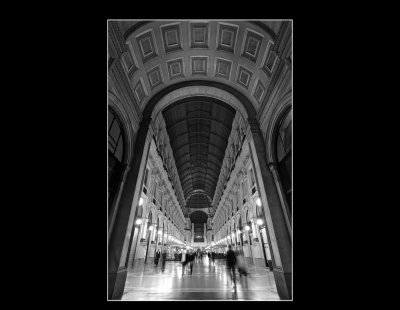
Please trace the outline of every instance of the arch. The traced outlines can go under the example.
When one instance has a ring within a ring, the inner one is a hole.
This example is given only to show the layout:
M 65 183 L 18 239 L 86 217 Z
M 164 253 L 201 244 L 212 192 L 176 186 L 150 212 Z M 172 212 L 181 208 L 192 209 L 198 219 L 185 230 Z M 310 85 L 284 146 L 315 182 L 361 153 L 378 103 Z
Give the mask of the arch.
M 272 112 L 270 124 L 268 127 L 264 138 L 268 163 L 275 163 L 274 155 L 276 151 L 275 143 L 275 138 L 279 129 L 279 125 L 282 118 L 292 107 L 292 95 L 290 91 L 279 101 L 275 108 Z
M 159 113 L 175 101 L 185 98 L 195 96 L 203 96 L 218 99 L 230 105 L 241 115 L 244 120 L 248 118 L 256 118 L 256 112 L 250 100 L 241 92 L 230 86 L 220 82 L 204 80 L 192 80 L 190 81 L 185 81 L 170 85 L 152 96 L 148 102 L 143 112 L 143 118 L 149 118 L 156 119 Z
M 108 94 L 108 107 L 112 109 L 115 114 L 118 118 L 122 127 L 124 141 L 125 147 L 125 152 L 124 157 L 122 163 L 128 166 L 132 160 L 134 154 L 132 153 L 135 135 L 133 131 L 137 129 L 133 125 L 128 116 L 128 113 L 119 99 L 116 95 L 109 91 Z
M 188 201 L 192 195 L 199 194 L 199 195 L 201 194 L 207 197 L 211 204 L 212 200 L 211 197 L 207 194 L 205 190 L 200 189 L 196 189 L 198 190 L 194 190 L 191 194 L 190 193 L 186 199 L 186 201 Z
M 123 35 L 124 40 L 127 41 L 131 34 L 133 34 L 135 31 L 153 21 L 139 21 L 134 24 L 125 31 Z M 258 21 L 249 21 L 249 23 L 253 24 L 259 27 L 269 34 L 275 42 L 277 34 L 269 27 L 269 26 L 262 22 Z

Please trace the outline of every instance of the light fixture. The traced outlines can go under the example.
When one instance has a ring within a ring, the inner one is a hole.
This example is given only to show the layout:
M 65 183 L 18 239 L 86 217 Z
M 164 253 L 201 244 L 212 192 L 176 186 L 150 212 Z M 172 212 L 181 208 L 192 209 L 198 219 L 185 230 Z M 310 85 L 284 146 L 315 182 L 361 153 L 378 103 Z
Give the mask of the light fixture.
M 136 221 L 136 225 L 140 225 L 142 222 L 142 220 L 141 219 L 137 219 Z
M 150 225 L 148 228 L 150 232 L 151 231 L 153 230 L 153 226 Z
M 261 219 L 257 219 L 257 225 L 261 226 L 263 224 L 263 220 Z
M 258 197 L 256 200 L 256 202 L 257 206 L 261 206 L 262 202 L 261 204 L 261 199 Z
M 250 226 L 246 225 L 245 228 L 245 230 L 249 231 L 250 230 Z
M 162 229 L 158 230 L 158 234 L 162 234 L 162 230 L 160 230 Z
M 143 203 L 143 198 L 141 197 L 140 196 L 139 203 L 138 203 L 140 207 Z

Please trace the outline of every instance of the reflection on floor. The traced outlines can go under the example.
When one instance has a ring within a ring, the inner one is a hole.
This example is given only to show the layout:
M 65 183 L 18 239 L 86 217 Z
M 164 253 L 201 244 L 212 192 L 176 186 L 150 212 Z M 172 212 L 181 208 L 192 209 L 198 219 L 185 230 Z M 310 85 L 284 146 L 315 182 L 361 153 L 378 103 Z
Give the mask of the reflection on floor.
M 215 260 L 215 264 L 209 261 L 208 256 L 202 259 L 194 262 L 192 276 L 186 271 L 190 270 L 186 268 L 184 275 L 182 277 L 182 267 L 180 262 L 168 261 L 163 272 L 160 264 L 156 267 L 148 262 L 147 266 L 134 270 L 128 274 L 124 292 L 122 300 L 130 300 L 134 301 L 145 300 L 223 300 L 279 300 L 275 284 L 273 273 L 266 268 L 260 267 L 248 267 L 249 275 L 241 278 L 236 271 L 237 279 L 237 286 L 236 291 L 232 289 L 232 283 L 226 269 L 225 260 Z

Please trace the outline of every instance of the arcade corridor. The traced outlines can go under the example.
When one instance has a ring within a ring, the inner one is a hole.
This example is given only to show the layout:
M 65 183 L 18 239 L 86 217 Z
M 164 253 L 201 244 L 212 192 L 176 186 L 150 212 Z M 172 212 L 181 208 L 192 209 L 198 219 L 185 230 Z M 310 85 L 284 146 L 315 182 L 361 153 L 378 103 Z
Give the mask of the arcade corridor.
M 108 301 L 154 300 L 292 300 L 292 20 L 108 20 L 107 58 L 108 66 L 108 214 Z M 249 277 L 238 278 L 236 291 L 232 290 L 226 267 L 228 261 L 233 266 L 241 266 L 249 272 Z M 187 262 L 193 251 L 205 254 L 203 261 L 195 261 L 193 275 L 182 275 L 182 262 Z M 215 265 L 210 263 L 207 254 L 214 255 Z
M 250 276 L 239 277 L 237 272 L 237 287 L 236 291 L 231 289 L 231 281 L 226 271 L 225 261 L 216 259 L 214 265 L 206 255 L 201 262 L 200 260 L 194 263 L 192 275 L 187 272 L 182 276 L 182 267 L 180 262 L 172 261 L 167 262 L 163 273 L 160 263 L 157 268 L 153 264 L 139 267 L 128 273 L 127 280 L 122 300 L 152 300 L 156 301 L 163 300 L 173 301 L 184 300 L 279 300 L 275 285 L 273 273 L 264 267 L 249 267 Z

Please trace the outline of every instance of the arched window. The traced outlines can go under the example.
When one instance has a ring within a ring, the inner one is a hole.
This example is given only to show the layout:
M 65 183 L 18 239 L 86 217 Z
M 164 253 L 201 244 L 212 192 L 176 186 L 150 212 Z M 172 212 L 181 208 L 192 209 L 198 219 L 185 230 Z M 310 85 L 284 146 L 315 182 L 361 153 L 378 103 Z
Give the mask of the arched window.
M 276 158 L 278 170 L 279 175 L 289 208 L 290 216 L 292 211 L 291 208 L 291 198 L 292 190 L 291 186 L 292 174 L 292 154 L 291 150 L 292 142 L 292 110 L 290 109 L 283 117 L 279 125 L 278 130 L 276 137 Z
M 118 117 L 110 107 L 108 110 L 108 188 L 109 210 L 110 212 L 111 205 L 117 191 L 123 171 L 123 164 L 122 166 L 124 155 L 124 139 L 123 128 Z

